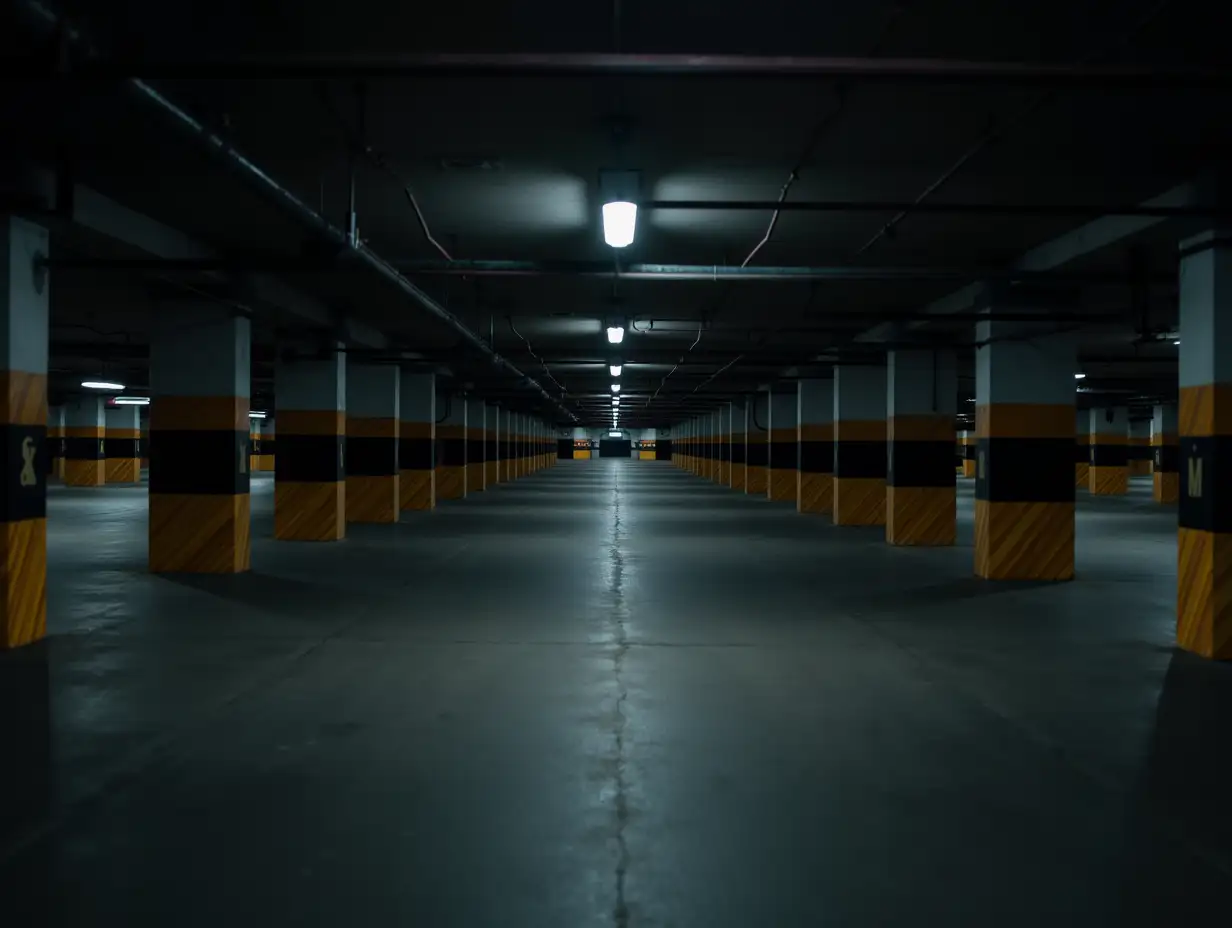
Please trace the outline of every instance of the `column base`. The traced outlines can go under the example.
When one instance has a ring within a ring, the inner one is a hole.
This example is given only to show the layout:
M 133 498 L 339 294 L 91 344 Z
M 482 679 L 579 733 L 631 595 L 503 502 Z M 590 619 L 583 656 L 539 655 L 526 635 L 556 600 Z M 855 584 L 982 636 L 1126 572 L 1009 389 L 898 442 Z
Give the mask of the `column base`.
M 337 541 L 344 539 L 347 510 L 346 484 L 342 481 L 318 482 L 299 482 L 277 481 L 275 485 L 275 498 L 274 535 L 277 540 L 306 541 Z
M 797 473 L 796 469 L 773 468 L 769 470 L 767 496 L 772 501 L 791 502 L 797 500 Z
M 140 459 L 109 458 L 105 460 L 104 471 L 104 478 L 106 483 L 135 483 L 139 481 L 140 467 Z
M 833 521 L 835 525 L 884 525 L 886 521 L 886 481 L 881 478 L 836 478 L 832 480 L 833 490 Z
M 1153 476 L 1153 498 L 1155 502 L 1163 504 L 1174 504 L 1178 502 L 1179 496 L 1179 474 L 1175 472 L 1155 472 Z
M 833 509 L 833 479 L 831 474 L 798 472 L 797 510 L 802 513 L 831 513 Z
M 964 460 L 962 463 L 962 474 L 964 477 L 973 478 L 976 476 L 976 460 Z
M 155 573 L 238 573 L 250 570 L 250 494 L 179 494 L 151 493 L 149 499 L 149 570 Z
M 483 463 L 471 463 L 466 466 L 467 472 L 467 493 L 482 492 L 485 488 L 485 472 Z
M 1125 495 L 1128 491 L 1128 468 L 1121 466 L 1109 466 L 1089 465 L 1089 489 L 1092 495 Z
M 742 463 L 732 462 L 730 469 L 730 477 L 729 488 L 742 492 L 745 490 L 746 474 L 746 465 Z
M 768 468 L 760 465 L 746 465 L 745 472 L 745 493 L 755 495 L 766 495 L 768 480 Z
M 435 475 L 436 500 L 451 500 L 464 498 L 466 494 L 465 468 L 461 465 L 450 465 L 436 468 Z
M 435 471 L 424 469 L 401 469 L 399 477 L 400 510 L 405 511 L 426 511 L 435 508 Z
M 62 479 L 66 485 L 83 487 L 101 486 L 106 482 L 105 473 L 105 461 L 101 459 L 95 460 L 86 460 L 70 459 L 65 461 Z
M 977 499 L 975 503 L 975 575 L 986 579 L 1005 580 L 1039 580 L 1060 581 L 1073 579 L 1074 573 L 1074 504 L 1069 502 L 993 502 Z
M 1089 472 L 1090 468 L 1089 464 L 1085 463 L 1075 463 L 1075 488 L 1087 488 L 1089 483 L 1090 476 Z
M 399 475 L 377 476 L 357 476 L 346 476 L 345 487 L 346 496 L 345 517 L 347 522 L 384 524 L 397 522 L 399 515 Z
M 46 518 L 36 518 L 4 523 L 3 532 L 0 536 L 0 638 L 0 650 L 16 648 L 41 640 L 46 634 Z
M 1179 647 L 1204 657 L 1220 660 L 1232 660 L 1232 535 L 1180 527 L 1178 531 L 1178 568 L 1177 641 Z
M 886 486 L 886 542 L 895 545 L 922 546 L 953 546 L 956 541 L 956 489 L 952 487 L 912 487 Z

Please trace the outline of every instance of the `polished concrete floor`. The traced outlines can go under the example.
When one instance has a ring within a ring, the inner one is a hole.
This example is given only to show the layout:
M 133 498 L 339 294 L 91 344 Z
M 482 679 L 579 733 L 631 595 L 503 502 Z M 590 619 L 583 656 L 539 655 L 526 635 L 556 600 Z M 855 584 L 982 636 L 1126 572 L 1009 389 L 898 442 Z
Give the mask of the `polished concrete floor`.
M 1063 585 L 993 584 L 971 578 L 970 483 L 962 487 L 960 546 L 943 550 L 889 549 L 878 529 L 849 529 L 713 486 L 660 462 L 574 461 L 391 526 L 355 526 L 341 545 L 295 545 L 271 540 L 271 483 L 255 482 L 253 573 L 232 577 L 172 578 L 147 575 L 143 489 L 52 490 L 49 509 L 50 638 L 0 659 L 0 925 L 592 926 L 1181 925 L 1221 917 L 1232 887 L 1232 669 L 1174 652 L 1175 513 L 1154 506 L 1142 481 L 1127 499 L 1080 500 L 1077 581 Z

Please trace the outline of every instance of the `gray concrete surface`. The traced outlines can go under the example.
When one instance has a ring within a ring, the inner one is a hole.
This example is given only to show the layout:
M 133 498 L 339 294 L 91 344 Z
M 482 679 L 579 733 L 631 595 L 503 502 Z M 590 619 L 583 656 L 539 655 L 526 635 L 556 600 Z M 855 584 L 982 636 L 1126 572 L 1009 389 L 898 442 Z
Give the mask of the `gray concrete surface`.
M 255 480 L 253 573 L 234 577 L 152 577 L 145 573 L 145 497 L 142 488 L 54 489 L 49 503 L 50 639 L 0 658 L 0 925 L 851 926 L 918 924 L 998 926 L 1191 924 L 1224 909 L 1232 885 L 1229 730 L 1232 669 L 1173 652 L 1174 513 L 1154 507 L 1142 480 L 1127 499 L 1080 499 L 1078 580 L 1068 585 L 990 584 L 971 577 L 970 482 L 962 487 L 959 547 L 945 550 L 889 549 L 878 529 L 845 528 L 693 479 L 663 462 L 575 461 L 390 526 L 351 526 L 345 544 L 314 546 L 273 542 L 269 479 Z

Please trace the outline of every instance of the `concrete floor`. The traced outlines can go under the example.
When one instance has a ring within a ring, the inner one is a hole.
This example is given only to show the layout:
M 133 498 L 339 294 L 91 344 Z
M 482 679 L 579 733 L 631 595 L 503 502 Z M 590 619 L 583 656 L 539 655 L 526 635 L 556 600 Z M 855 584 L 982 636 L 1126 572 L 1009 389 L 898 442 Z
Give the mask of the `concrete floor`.
M 54 489 L 49 503 L 50 639 L 0 658 L 0 925 L 614 926 L 1183 925 L 1225 909 L 1232 885 L 1232 669 L 1174 652 L 1175 513 L 1153 506 L 1144 481 L 1126 499 L 1080 500 L 1077 582 L 1059 585 L 993 584 L 972 579 L 970 481 L 962 487 L 960 546 L 943 550 L 889 549 L 879 529 L 850 529 L 724 490 L 656 462 L 572 462 L 392 526 L 352 526 L 345 544 L 313 546 L 272 542 L 272 483 L 255 481 L 253 573 L 236 577 L 176 579 L 145 574 L 145 497 L 142 488 Z

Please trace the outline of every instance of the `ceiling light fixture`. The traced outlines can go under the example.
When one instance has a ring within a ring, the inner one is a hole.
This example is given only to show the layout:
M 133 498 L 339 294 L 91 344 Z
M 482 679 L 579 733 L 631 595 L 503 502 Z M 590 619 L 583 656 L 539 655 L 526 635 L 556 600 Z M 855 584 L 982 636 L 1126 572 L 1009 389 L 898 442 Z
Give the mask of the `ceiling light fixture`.
M 609 364 L 609 369 L 611 377 L 620 377 L 622 370 L 622 364 L 618 363 Z
M 1075 373 L 1074 377 L 1075 377 L 1076 380 L 1080 380 L 1085 378 L 1087 374 L 1083 373 Z
M 609 325 L 606 330 L 607 340 L 612 344 L 620 344 L 623 340 L 625 330 L 623 326 L 619 325 Z
M 610 388 L 613 393 L 618 393 L 622 386 L 618 383 L 612 383 Z
M 264 419 L 267 417 L 267 413 L 263 411 L 250 411 L 249 416 L 250 419 Z
M 609 430 L 609 438 L 618 438 L 622 437 L 622 433 L 617 430 Z
M 605 243 L 614 248 L 625 248 L 634 241 L 637 207 L 635 203 L 627 201 L 612 201 L 604 204 L 602 208 L 603 231 Z
M 120 406 L 147 406 L 151 403 L 149 397 L 131 396 L 117 396 L 111 401 L 113 405 Z
M 1181 343 L 1180 338 L 1173 340 L 1172 344 L 1175 346 L 1179 346 Z
M 111 391 L 118 391 L 124 389 L 124 384 L 107 381 L 101 381 L 87 380 L 81 382 L 81 387 L 88 389 Z

